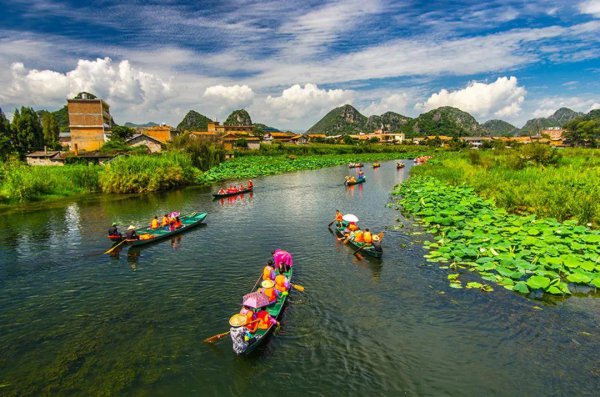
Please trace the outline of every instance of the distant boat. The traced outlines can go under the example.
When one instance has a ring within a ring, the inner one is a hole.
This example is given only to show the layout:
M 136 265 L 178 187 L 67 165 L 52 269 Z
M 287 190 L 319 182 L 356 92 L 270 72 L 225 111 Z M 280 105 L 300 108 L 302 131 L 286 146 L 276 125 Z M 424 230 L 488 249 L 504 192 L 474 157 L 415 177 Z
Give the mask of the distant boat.
M 401 169 L 405 167 L 405 163 L 401 162 L 400 162 L 396 164 L 396 168 L 399 169 Z

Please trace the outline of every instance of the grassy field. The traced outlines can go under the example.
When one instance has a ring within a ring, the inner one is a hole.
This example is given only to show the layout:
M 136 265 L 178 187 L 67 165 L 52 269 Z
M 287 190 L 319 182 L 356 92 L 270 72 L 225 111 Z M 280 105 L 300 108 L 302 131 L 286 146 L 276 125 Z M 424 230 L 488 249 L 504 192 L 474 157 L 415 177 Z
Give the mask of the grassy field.
M 413 174 L 417 176 L 430 176 L 448 184 L 455 185 L 467 184 L 483 197 L 493 199 L 498 207 L 504 208 L 510 212 L 521 214 L 533 213 L 543 217 L 550 217 L 562 221 L 572 219 L 582 224 L 588 224 L 597 229 L 600 225 L 600 151 L 593 149 L 565 149 L 553 151 L 549 147 L 537 148 L 532 146 L 514 149 L 482 151 L 468 150 L 460 152 L 448 152 L 435 156 L 428 164 L 413 168 Z

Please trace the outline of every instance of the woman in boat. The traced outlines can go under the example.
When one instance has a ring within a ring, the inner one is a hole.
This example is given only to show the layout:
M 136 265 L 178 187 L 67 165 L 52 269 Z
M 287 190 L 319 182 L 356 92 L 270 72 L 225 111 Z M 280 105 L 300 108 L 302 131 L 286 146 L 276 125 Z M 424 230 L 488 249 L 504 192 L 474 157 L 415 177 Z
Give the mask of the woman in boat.
M 240 314 L 246 316 L 246 329 L 251 333 L 255 333 L 256 331 L 258 326 L 258 322 L 255 322 L 256 318 L 256 314 L 253 309 L 247 306 L 243 306 L 240 312 Z
M 291 268 L 293 266 L 293 262 L 292 255 L 288 252 L 280 249 L 276 249 L 276 250 L 272 252 L 273 258 L 274 263 L 276 268 L 283 268 L 284 272 L 288 272 Z
M 151 224 L 151 228 L 154 229 L 158 229 L 160 226 L 158 218 L 158 216 L 156 216 L 152 219 Z
M 375 250 L 379 252 L 382 252 L 381 241 L 382 236 L 383 238 L 383 232 L 378 235 L 374 235 L 372 244 Z
M 365 244 L 370 245 L 372 244 L 373 238 L 372 239 L 372 234 L 369 229 L 370 228 L 365 228 L 365 230 L 363 234 L 363 240 Z
M 364 235 L 363 231 L 359 229 L 360 230 L 356 230 L 354 233 L 353 241 L 357 243 L 364 243 Z
M 118 223 L 112 223 L 112 225 L 108 230 L 108 235 L 111 240 L 118 240 L 122 238 L 122 234 L 118 231 L 117 224 Z
M 276 302 L 279 297 L 280 293 L 274 288 L 275 284 L 273 280 L 263 280 L 261 284 L 262 289 L 261 287 L 258 292 L 262 292 L 265 296 L 266 295 L 270 303 L 272 303 Z
M 347 227 L 350 232 L 358 230 L 359 228 L 356 224 L 355 222 L 350 222 Z
M 341 228 L 343 219 L 343 214 L 338 210 L 336 209 L 335 217 L 336 225 Z
M 358 177 L 359 181 L 361 179 L 364 179 L 364 172 L 361 170 L 359 170 Z
M 230 334 L 232 341 L 232 345 L 233 349 L 236 354 L 241 354 L 245 352 L 248 347 L 255 339 L 247 335 L 247 330 L 244 326 L 247 324 L 247 320 L 246 316 L 238 313 L 234 315 L 230 318 L 229 322 L 231 326 L 230 330 Z
M 181 228 L 183 225 L 181 220 L 179 216 L 177 216 L 175 220 L 175 228 Z
M 279 291 L 282 295 L 286 294 L 290 287 L 290 283 L 288 279 L 280 269 L 278 274 L 275 278 L 275 289 Z
M 274 325 L 278 323 L 275 318 L 270 315 L 266 310 L 263 309 L 257 313 L 256 316 L 259 321 L 258 322 L 258 329 L 264 330 L 268 329 L 271 325 Z
M 250 179 L 248 182 L 248 187 L 246 188 L 250 189 L 253 189 L 253 181 Z
M 170 220 L 168 214 L 164 214 L 161 221 L 161 227 L 168 227 L 170 222 Z
M 127 230 L 125 237 L 126 240 L 139 240 L 140 238 L 137 233 L 135 229 L 135 226 L 131 225 L 130 225 Z
M 273 264 L 273 260 L 269 260 L 265 266 L 263 270 L 263 273 L 262 280 L 274 280 L 275 278 L 275 270 Z

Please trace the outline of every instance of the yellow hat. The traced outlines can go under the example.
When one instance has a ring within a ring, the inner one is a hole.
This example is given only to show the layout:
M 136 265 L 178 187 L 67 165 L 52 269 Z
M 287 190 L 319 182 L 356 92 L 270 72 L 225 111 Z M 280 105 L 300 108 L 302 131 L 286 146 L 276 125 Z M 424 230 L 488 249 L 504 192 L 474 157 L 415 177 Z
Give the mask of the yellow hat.
M 135 226 L 131 225 L 128 227 L 128 230 L 134 230 L 135 228 Z
M 245 325 L 247 320 L 247 318 L 245 315 L 238 313 L 239 314 L 235 314 L 230 318 L 229 322 L 231 326 L 236 327 L 240 327 Z
M 263 282 L 262 280 L 261 286 L 264 288 L 270 288 L 274 287 L 275 283 L 271 280 L 264 280 Z
M 372 239 L 374 240 L 372 241 L 380 241 L 380 237 L 378 235 L 374 235 Z

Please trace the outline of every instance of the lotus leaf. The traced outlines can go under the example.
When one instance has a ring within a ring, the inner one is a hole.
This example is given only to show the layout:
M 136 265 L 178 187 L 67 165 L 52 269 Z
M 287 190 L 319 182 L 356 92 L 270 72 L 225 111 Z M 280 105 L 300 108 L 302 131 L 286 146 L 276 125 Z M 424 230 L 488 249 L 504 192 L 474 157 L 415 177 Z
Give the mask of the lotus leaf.
M 459 283 L 451 283 L 450 286 L 452 288 L 458 289 L 462 289 L 463 288 L 461 284 Z
M 524 294 L 528 294 L 530 292 L 528 287 L 526 283 L 522 281 L 519 282 L 518 282 L 513 286 L 513 290 Z
M 535 276 L 531 276 L 527 281 L 527 284 L 530 288 L 535 289 L 545 289 L 550 283 L 550 279 L 546 277 L 534 275 Z
M 600 277 L 593 279 L 591 282 L 592 285 L 597 288 L 600 288 Z
M 570 274 L 567 276 L 567 280 L 574 283 L 588 283 L 591 279 L 592 278 L 588 276 L 583 274 L 577 273 L 572 273 L 574 274 Z

